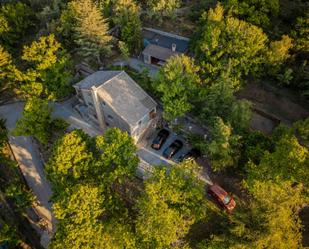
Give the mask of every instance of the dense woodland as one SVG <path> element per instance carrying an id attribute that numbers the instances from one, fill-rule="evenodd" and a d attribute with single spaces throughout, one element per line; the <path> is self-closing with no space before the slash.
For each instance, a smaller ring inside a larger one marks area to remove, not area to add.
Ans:
<path id="1" fill-rule="evenodd" d="M 47 176 L 53 187 L 53 210 L 58 222 L 56 231 L 48 248 L 70 249 L 91 248 L 117 249 L 154 248 L 213 249 L 234 248 L 279 249 L 283 248 L 296 249 L 309 245 L 301 240 L 309 234 L 304 232 L 299 213 L 308 202 L 309 156 L 309 117 L 276 127 L 272 134 L 267 136 L 249 128 L 253 112 L 253 104 L 249 100 L 237 98 L 237 93 L 251 83 L 257 84 L 266 81 L 278 89 L 284 89 L 297 95 L 300 101 L 309 102 L 309 2 L 304 0 L 188 0 L 7 0 L 1 1 L 0 14 L 0 99 L 2 104 L 14 100 L 24 100 L 25 104 L 22 115 L 11 135 L 33 136 L 43 148 L 52 147 L 49 160 L 45 166 Z M 49 103 L 62 100 L 74 94 L 72 84 L 78 81 L 74 69 L 77 64 L 86 63 L 93 69 L 110 68 L 114 60 L 120 58 L 125 61 L 140 54 L 143 44 L 141 27 L 151 24 L 159 29 L 174 26 L 181 33 L 191 38 L 189 54 L 172 57 L 159 71 L 155 79 L 148 78 L 147 71 L 140 73 L 128 68 L 128 73 L 150 94 L 163 104 L 163 118 L 168 122 L 189 114 L 209 129 L 210 137 L 206 139 L 193 134 L 187 136 L 191 144 L 207 156 L 214 175 L 232 175 L 236 179 L 239 192 L 233 195 L 238 205 L 232 215 L 224 212 L 206 198 L 204 183 L 198 177 L 201 168 L 194 160 L 188 160 L 170 167 L 157 165 L 151 177 L 143 182 L 135 177 L 135 171 L 139 161 L 133 139 L 127 134 L 115 128 L 109 129 L 104 135 L 91 137 L 80 130 L 66 131 L 67 125 L 65 121 L 52 118 L 52 107 Z M 17 224 L 0 213 L 0 244 L 6 242 L 10 248 L 21 247 L 21 241 L 30 241 Z M 14 183 L 1 187 L 14 206 L 14 212 L 24 212 L 34 198 L 17 179 Z M 0 130 L 1 151 L 7 144 L 7 132 L 3 121 Z M 0 178 L 5 168 L 1 166 L 15 164 L 0 152 L 1 167 Z M 117 37 L 112 36 L 108 31 L 116 26 L 120 29 Z"/>

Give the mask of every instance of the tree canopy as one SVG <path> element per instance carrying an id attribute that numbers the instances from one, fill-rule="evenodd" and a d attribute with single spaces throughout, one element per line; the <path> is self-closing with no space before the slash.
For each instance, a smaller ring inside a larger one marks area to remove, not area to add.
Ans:
<path id="1" fill-rule="evenodd" d="M 194 60 L 184 55 L 179 56 L 175 56 L 169 59 L 167 63 L 161 68 L 158 74 L 155 87 L 156 89 L 162 96 L 161 100 L 162 100 L 164 108 L 164 117 L 168 120 L 172 120 L 178 117 L 182 116 L 188 111 L 192 109 L 192 102 L 197 101 L 198 92 L 201 87 L 201 83 L 200 79 L 198 75 L 199 67 L 195 66 Z"/>
<path id="2" fill-rule="evenodd" d="M 279 10 L 280 6 L 279 0 L 226 0 L 225 3 L 226 6 L 233 15 L 237 16 L 241 19 L 243 19 L 253 24 L 266 28 L 271 25 L 271 19 L 279 14 Z"/>
<path id="3" fill-rule="evenodd" d="M 28 69 L 24 72 L 16 70 L 13 72 L 18 76 L 20 87 L 25 96 L 45 97 L 52 100 L 62 98 L 67 95 L 71 90 L 70 84 L 72 75 L 70 65 L 70 61 L 68 55 L 64 49 L 62 49 L 61 44 L 56 40 L 54 34 L 40 37 L 38 41 L 34 41 L 28 46 L 24 46 L 22 57 L 22 59 L 28 63 Z"/>
<path id="4" fill-rule="evenodd" d="M 203 78 L 209 82 L 219 76 L 220 73 L 228 69 L 230 71 L 233 78 L 238 79 L 245 75 L 257 73 L 259 71 L 259 67 L 263 62 L 263 53 L 265 49 L 267 38 L 262 29 L 251 24 L 233 17 L 224 15 L 224 10 L 221 4 L 217 4 L 215 8 L 208 11 L 203 14 L 200 21 L 201 25 L 195 45 L 195 54 L 201 67 Z M 238 88 L 237 84 L 234 88 Z"/>
<path id="5" fill-rule="evenodd" d="M 46 144 L 50 138 L 52 131 L 52 120 L 51 116 L 52 108 L 48 105 L 48 101 L 34 97 L 27 100 L 25 104 L 21 119 L 17 121 L 16 126 L 13 133 L 14 135 L 18 135 L 33 136 L 38 139 L 41 143 Z"/>
<path id="6" fill-rule="evenodd" d="M 202 182 L 198 180 L 198 168 L 194 161 L 187 161 L 175 167 L 156 167 L 153 176 L 145 182 L 145 191 L 139 199 L 136 206 L 139 214 L 136 223 L 136 228 L 138 236 L 145 248 L 169 248 L 172 243 L 185 236 L 191 224 L 203 217 L 205 211 L 204 200 L 204 190 Z"/>
<path id="7" fill-rule="evenodd" d="M 141 26 L 142 26 L 140 18 L 140 6 L 133 0 L 120 0 L 114 1 L 113 8 L 113 19 L 114 23 L 120 25 L 120 37 L 121 41 L 125 42 L 128 48 L 131 53 L 135 53 L 139 52 L 142 46 L 142 41 Z"/>
<path id="8" fill-rule="evenodd" d="M 219 116 L 213 119 L 213 124 L 211 130 L 211 141 L 208 146 L 207 150 L 210 157 L 211 162 L 211 166 L 214 171 L 219 171 L 228 167 L 235 165 L 238 159 L 239 155 L 238 149 L 239 145 L 239 141 L 240 137 L 238 135 L 234 135 L 232 128 L 229 124 L 225 124 L 223 120 Z"/>
<path id="9" fill-rule="evenodd" d="M 9 48 L 13 49 L 14 48 L 21 43 L 27 30 L 33 23 L 33 11 L 29 6 L 24 3 L 18 1 L 15 3 L 9 3 L 3 4 L 0 8 L 0 35 L 1 33 L 0 39 L 1 43 Z"/>
<path id="10" fill-rule="evenodd" d="M 95 59 L 100 60 L 100 55 L 103 54 L 106 56 L 110 51 L 111 47 L 110 43 L 112 38 L 108 33 L 108 26 L 107 22 L 103 17 L 97 5 L 91 0 L 82 0 L 78 1 L 72 1 L 67 4 L 67 8 L 62 12 L 60 29 L 61 33 L 71 46 L 76 46 L 76 52 L 83 58 L 87 60 Z M 72 45 L 71 40 L 74 40 L 73 44 Z"/>
<path id="11" fill-rule="evenodd" d="M 174 15 L 174 11 L 178 8 L 180 7 L 181 1 L 177 0 L 147 0 L 146 3 L 148 14 L 150 16 L 156 16 L 160 18 L 164 17 L 162 16 L 166 16 L 170 17 Z"/>

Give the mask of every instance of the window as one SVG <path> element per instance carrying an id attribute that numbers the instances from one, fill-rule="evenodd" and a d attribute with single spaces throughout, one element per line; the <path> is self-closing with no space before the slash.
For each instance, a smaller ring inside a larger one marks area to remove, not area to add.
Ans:
<path id="1" fill-rule="evenodd" d="M 140 120 L 138 123 L 138 125 L 141 125 L 142 121 Z"/>
<path id="2" fill-rule="evenodd" d="M 102 100 L 102 105 L 106 105 L 105 101 Z"/>
<path id="3" fill-rule="evenodd" d="M 93 114 L 93 117 L 97 119 L 97 115 L 95 114 Z"/>
<path id="4" fill-rule="evenodd" d="M 231 198 L 229 196 L 225 196 L 223 200 L 223 202 L 226 206 L 231 200 Z"/>
<path id="5" fill-rule="evenodd" d="M 93 104 L 90 102 L 88 102 L 88 105 L 93 107 Z"/>
<path id="6" fill-rule="evenodd" d="M 113 117 L 111 115 L 107 115 L 108 118 L 112 120 L 113 120 Z"/>
<path id="7" fill-rule="evenodd" d="M 109 126 L 109 123 L 105 122 L 106 126 Z"/>

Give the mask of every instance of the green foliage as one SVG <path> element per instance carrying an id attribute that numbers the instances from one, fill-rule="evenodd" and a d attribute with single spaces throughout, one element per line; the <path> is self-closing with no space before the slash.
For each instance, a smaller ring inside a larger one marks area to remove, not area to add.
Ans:
<path id="1" fill-rule="evenodd" d="M 235 101 L 232 106 L 230 115 L 229 116 L 229 121 L 235 132 L 241 133 L 240 132 L 248 130 L 252 116 L 252 112 L 251 109 L 252 105 L 250 101 L 246 100 L 241 100 L 239 101 Z"/>
<path id="2" fill-rule="evenodd" d="M 143 247 L 141 248 L 170 248 L 171 244 L 186 235 L 191 224 L 192 224 L 203 216 L 205 211 L 204 198 L 204 190 L 202 182 L 198 181 L 197 172 L 198 168 L 194 161 L 187 161 L 177 166 L 169 167 L 156 167 L 153 176 L 145 182 L 145 191 L 139 199 L 135 208 L 139 211 L 136 223 L 136 230 Z"/>
<path id="3" fill-rule="evenodd" d="M 78 1 L 76 0 L 68 3 L 67 8 L 63 12 L 61 16 L 61 24 L 60 31 L 64 37 L 72 46 L 76 46 L 76 52 L 85 59 L 88 60 L 95 58 L 99 61 L 101 53 L 108 54 L 110 51 L 110 42 L 112 38 L 108 33 L 108 25 L 106 21 L 103 17 L 98 8 L 91 0 L 82 0 Z M 71 40 L 75 42 L 72 45 Z"/>
<path id="4" fill-rule="evenodd" d="M 10 248 L 15 248 L 18 242 L 18 238 L 16 228 L 10 224 L 1 219 L 0 220 L 0 245 L 7 245 L 9 249 Z"/>
<path id="5" fill-rule="evenodd" d="M 56 189 L 58 185 L 64 188 L 65 186 L 75 182 L 78 180 L 91 177 L 91 171 L 91 166 L 93 169 L 94 161 L 93 154 L 90 149 L 90 137 L 84 133 L 80 130 L 76 130 L 65 135 L 57 141 L 53 148 L 53 153 L 46 168 L 48 173 L 48 175 L 53 184 L 55 189 Z"/>
<path id="6" fill-rule="evenodd" d="M 203 77 L 208 83 L 217 78 L 220 74 L 228 69 L 233 79 L 239 79 L 243 76 L 250 74 L 254 74 L 258 72 L 263 61 L 263 53 L 266 47 L 267 36 L 263 33 L 262 29 L 244 21 L 242 21 L 230 16 L 224 16 L 224 9 L 219 3 L 215 9 L 210 9 L 208 13 L 204 13 L 201 18 L 201 25 L 195 45 L 195 54 L 201 67 Z M 234 86 L 235 90 L 240 86 Z"/>
<path id="7" fill-rule="evenodd" d="M 229 75 L 224 74 L 218 78 L 211 86 L 206 89 L 206 93 L 203 99 L 205 103 L 205 107 L 203 107 L 200 117 L 203 121 L 210 123 L 213 118 L 217 116 L 221 117 L 225 122 L 229 122 L 233 127 L 235 132 L 240 133 L 247 130 L 249 126 L 252 115 L 251 108 L 251 103 L 246 100 L 238 100 L 234 97 L 233 92 L 234 94 L 233 87 L 234 83 Z"/>
<path id="8" fill-rule="evenodd" d="M 8 136 L 8 132 L 5 125 L 6 120 L 5 120 L 1 118 L 0 121 L 0 150 L 2 149 L 7 142 L 8 139 L 7 134 Z"/>
<path id="9" fill-rule="evenodd" d="M 3 4 L 0 9 L 0 32 L 1 36 L 0 41 L 7 46 L 13 48 L 20 43 L 24 36 L 27 30 L 32 24 L 32 19 L 33 13 L 31 9 L 25 4 L 19 1 L 16 3 L 11 3 Z"/>
<path id="10" fill-rule="evenodd" d="M 223 76 L 218 79 L 215 83 L 208 87 L 205 97 L 204 96 L 205 106 L 202 110 L 201 117 L 204 120 L 209 120 L 215 116 L 219 116 L 225 119 L 230 115 L 232 106 L 235 101 L 233 94 L 233 88 L 232 84 L 230 77 Z"/>
<path id="11" fill-rule="evenodd" d="M 137 165 L 139 161 L 138 157 L 134 154 L 136 149 L 133 138 L 128 135 L 127 133 L 123 132 L 116 128 L 110 128 L 105 132 L 104 136 L 100 136 L 96 137 L 96 145 L 98 152 L 100 155 L 97 164 L 97 168 L 99 171 L 94 173 L 96 173 L 100 179 L 101 178 L 105 185 L 110 187 L 114 183 L 120 184 L 124 183 L 125 179 L 133 176 L 135 172 Z"/>
<path id="12" fill-rule="evenodd" d="M 253 162 L 249 162 L 246 167 L 248 173 L 247 176 L 247 182 L 250 186 L 253 181 L 258 179 L 262 180 L 279 179 L 288 180 L 294 182 L 301 182 L 308 186 L 308 172 L 307 167 L 309 158 L 309 154 L 307 149 L 299 144 L 295 136 L 290 133 L 293 132 L 288 130 L 284 131 L 283 128 L 278 128 L 281 129 L 277 131 L 273 139 L 275 144 L 275 148 L 273 152 L 266 151 L 258 164 L 254 164 Z"/>
<path id="13" fill-rule="evenodd" d="M 13 132 L 13 135 L 18 136 L 22 135 L 29 136 L 33 136 L 41 142 L 41 143 L 46 144 L 51 137 L 52 127 L 52 120 L 51 116 L 52 108 L 48 106 L 48 101 L 39 99 L 39 98 L 34 97 L 29 99 L 28 99 L 25 105 L 22 115 L 21 119 L 17 121 L 16 126 Z"/>
<path id="14" fill-rule="evenodd" d="M 226 0 L 226 6 L 232 14 L 238 17 L 256 25 L 261 26 L 265 28 L 270 26 L 272 18 L 277 16 L 279 12 L 279 6 L 280 8 L 279 0 Z"/>
<path id="15" fill-rule="evenodd" d="M 71 91 L 70 84 L 71 77 L 69 56 L 65 53 L 67 52 L 61 48 L 61 44 L 56 40 L 53 34 L 47 36 L 43 36 L 37 41 L 32 42 L 31 46 L 24 46 L 22 59 L 29 63 L 30 67 L 22 77 L 23 85 L 20 87 L 26 96 L 45 96 L 49 99 L 55 100 L 56 99 L 62 98 L 67 95 Z"/>
<path id="16" fill-rule="evenodd" d="M 281 75 L 280 73 L 276 75 L 277 80 L 279 81 L 279 85 L 290 85 L 290 84 L 294 77 L 293 76 L 293 70 L 291 68 L 287 68 Z"/>
<path id="17" fill-rule="evenodd" d="M 240 137 L 237 135 L 233 135 L 231 126 L 229 124 L 225 124 L 221 118 L 215 117 L 211 129 L 211 141 L 208 146 L 208 154 L 210 157 L 211 162 L 211 166 L 214 171 L 219 171 L 232 166 L 237 162 L 239 155 L 239 141 Z"/>
<path id="18" fill-rule="evenodd" d="M 298 212 L 300 205 L 305 201 L 301 198 L 302 186 L 292 186 L 290 182 L 255 181 L 253 186 L 249 189 L 252 199 L 245 207 L 240 207 L 235 211 L 233 215 L 220 221 L 221 224 L 215 224 L 219 227 L 209 238 L 199 245 L 199 249 L 227 248 L 232 249 L 240 249 L 251 248 L 258 249 L 269 248 L 273 249 L 282 248 L 302 248 L 301 241 L 301 228 L 298 216 Z"/>
<path id="19" fill-rule="evenodd" d="M 126 43 L 130 52 L 133 53 L 139 53 L 142 46 L 142 41 L 141 26 L 142 26 L 140 18 L 140 8 L 134 0 L 118 0 L 114 1 L 113 10 L 113 19 L 114 23 L 120 25 L 120 39 Z"/>
<path id="20" fill-rule="evenodd" d="M 164 108 L 164 117 L 168 120 L 172 120 L 180 116 L 182 116 L 188 111 L 192 109 L 192 102 L 196 100 L 201 83 L 198 74 L 199 68 L 194 64 L 194 60 L 184 55 L 179 56 L 175 56 L 168 60 L 168 61 L 159 71 L 155 85 L 157 91 L 162 94 L 162 100 Z"/>
<path id="21" fill-rule="evenodd" d="M 157 17 L 161 20 L 162 17 L 173 17 L 175 14 L 175 10 L 180 7 L 181 1 L 179 0 L 147 0 L 146 3 L 148 15 L 151 17 L 153 16 Z"/>
<path id="22" fill-rule="evenodd" d="M 128 60 L 130 55 L 128 47 L 125 42 L 121 41 L 119 41 L 118 44 L 119 49 L 123 58 L 123 59 L 127 61 Z"/>
<path id="23" fill-rule="evenodd" d="M 57 226 L 57 232 L 51 243 L 50 248 L 70 248 L 74 249 L 81 248 L 104 248 L 104 241 L 102 238 L 102 232 L 103 228 L 102 223 L 98 220 L 104 211 L 103 205 L 104 197 L 98 187 L 87 185 L 79 184 L 66 189 L 58 195 L 53 206 L 55 215 L 59 222 Z"/>
<path id="24" fill-rule="evenodd" d="M 0 44 L 0 87 L 7 86 L 11 84 L 14 79 L 14 70 L 16 70 L 15 66 L 14 66 L 12 61 L 12 57 Z"/>
<path id="25" fill-rule="evenodd" d="M 293 125 L 297 133 L 303 141 L 307 146 L 308 148 L 309 146 L 309 117 L 304 120 L 300 120 L 294 123 Z"/>
<path id="26" fill-rule="evenodd" d="M 272 142 L 271 138 L 267 137 L 262 133 L 258 131 L 254 131 L 254 132 L 245 133 L 242 138 L 241 141 L 242 147 L 241 164 L 248 163 L 246 162 L 251 161 L 256 164 L 259 164 L 261 159 L 264 155 L 266 151 L 272 152 L 271 151 L 274 146 L 273 142 Z"/>
<path id="27" fill-rule="evenodd" d="M 276 74 L 279 70 L 283 63 L 290 57 L 289 52 L 289 51 L 292 47 L 292 40 L 289 36 L 285 35 L 283 35 L 281 40 L 271 42 L 269 46 L 269 49 L 266 56 L 268 61 L 268 66 L 272 67 L 267 69 L 273 74 Z"/>
<path id="28" fill-rule="evenodd" d="M 301 52 L 309 53 L 309 11 L 308 9 L 304 17 L 301 17 L 297 18 L 296 24 L 294 30 L 292 31 L 292 35 L 295 41 L 295 49 Z"/>
<path id="29" fill-rule="evenodd" d="M 255 181 L 250 191 L 255 201 L 253 208 L 253 212 L 255 212 L 263 227 L 263 233 L 253 242 L 254 248 L 268 248 L 272 249 L 281 248 L 289 248 L 293 249 L 302 248 L 301 241 L 301 226 L 297 211 L 303 202 L 302 195 L 302 186 L 293 187 L 290 182 L 281 182 L 275 183 L 272 181 L 262 181 L 264 182 Z"/>
<path id="30" fill-rule="evenodd" d="M 54 193 L 53 197 L 55 214 L 59 222 L 57 226 L 57 232 L 52 242 L 51 248 L 105 248 L 109 249 L 120 248 L 136 248 L 135 244 L 135 240 L 124 203 L 117 189 L 122 189 L 128 179 L 133 176 L 139 160 L 135 154 L 136 148 L 131 137 L 126 133 L 120 131 L 119 129 L 114 128 L 106 131 L 105 135 L 91 138 L 80 130 L 76 130 L 63 136 L 54 146 L 53 153 L 47 166 L 48 177 L 52 181 Z"/>
<path id="31" fill-rule="evenodd" d="M 17 182 L 12 182 L 10 185 L 6 186 L 5 193 L 6 197 L 13 201 L 15 206 L 16 206 L 17 210 L 21 211 L 21 212 L 25 211 L 26 208 L 30 207 L 35 200 L 35 199 L 32 193 L 27 189 L 26 190 L 26 186 L 20 182 L 16 181 Z"/>

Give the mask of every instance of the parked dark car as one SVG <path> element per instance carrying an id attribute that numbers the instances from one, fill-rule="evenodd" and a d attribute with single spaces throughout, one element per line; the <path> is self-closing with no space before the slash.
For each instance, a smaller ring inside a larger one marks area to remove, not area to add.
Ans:
<path id="1" fill-rule="evenodd" d="M 161 129 L 154 140 L 153 141 L 151 147 L 156 150 L 160 150 L 160 149 L 167 139 L 169 135 L 170 134 L 168 130 L 164 129 Z"/>
<path id="2" fill-rule="evenodd" d="M 213 185 L 208 188 L 208 193 L 224 208 L 229 212 L 230 212 L 236 207 L 236 203 L 232 196 L 227 193 L 223 188 L 216 184 Z"/>
<path id="3" fill-rule="evenodd" d="M 170 146 L 163 151 L 163 156 L 168 159 L 170 159 L 183 147 L 183 143 L 179 140 L 175 140 Z"/>
<path id="4" fill-rule="evenodd" d="M 182 161 L 186 159 L 193 158 L 191 159 L 196 159 L 200 157 L 201 155 L 201 154 L 200 150 L 199 150 L 195 148 L 192 149 L 188 152 L 179 157 L 179 161 Z"/>

